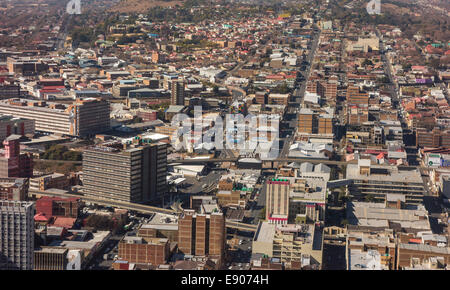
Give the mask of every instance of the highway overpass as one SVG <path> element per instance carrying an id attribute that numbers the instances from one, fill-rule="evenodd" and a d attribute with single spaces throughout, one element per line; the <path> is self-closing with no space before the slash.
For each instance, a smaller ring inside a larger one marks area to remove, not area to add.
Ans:
<path id="1" fill-rule="evenodd" d="M 116 207 L 129 210 L 134 211 L 145 214 L 152 214 L 157 213 L 177 215 L 178 213 L 171 209 L 166 209 L 147 205 L 132 203 L 117 201 L 98 199 L 78 194 L 69 193 L 63 190 L 51 190 L 41 191 L 29 189 L 29 195 L 42 195 L 46 196 L 67 197 L 72 197 L 79 198 L 85 202 L 106 206 Z M 255 232 L 257 227 L 256 225 L 247 224 L 233 221 L 226 221 L 226 227 L 240 230 L 245 231 Z"/>

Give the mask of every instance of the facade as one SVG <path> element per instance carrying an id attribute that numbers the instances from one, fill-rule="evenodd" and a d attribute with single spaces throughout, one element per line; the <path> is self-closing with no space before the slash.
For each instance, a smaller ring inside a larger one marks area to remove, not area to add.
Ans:
<path id="1" fill-rule="evenodd" d="M 225 219 L 222 213 L 198 214 L 193 210 L 185 210 L 178 220 L 178 245 L 179 251 L 186 255 L 207 256 L 217 256 L 222 257 L 224 252 L 225 240 Z"/>
<path id="2" fill-rule="evenodd" d="M 185 84 L 184 80 L 174 80 L 172 81 L 171 90 L 171 104 L 173 105 L 177 105 L 184 106 L 185 102 Z"/>
<path id="3" fill-rule="evenodd" d="M 287 223 L 288 219 L 289 209 L 290 182 L 286 179 L 273 179 L 266 182 L 266 219 L 270 221 L 268 222 L 280 224 Z"/>
<path id="4" fill-rule="evenodd" d="M 33 190 L 40 191 L 44 191 L 50 188 L 64 189 L 68 189 L 70 185 L 70 180 L 66 175 L 59 173 L 54 173 L 52 174 L 47 175 L 31 178 L 30 179 L 30 189 Z"/>
<path id="5" fill-rule="evenodd" d="M 20 144 L 19 142 L 20 136 L 16 135 L 11 135 L 4 140 L 3 144 L 5 148 L 5 153 L 0 156 L 0 177 L 8 178 L 15 177 L 20 177 L 27 178 L 33 176 L 33 160 L 31 155 L 26 153 L 22 154 L 20 152 Z"/>
<path id="6" fill-rule="evenodd" d="M 20 87 L 19 85 L 11 84 L 3 84 L 1 85 L 0 86 L 0 99 L 11 98 L 19 98 L 20 96 Z"/>
<path id="7" fill-rule="evenodd" d="M 34 135 L 35 131 L 35 120 L 29 119 L 14 118 L 13 116 L 9 116 L 3 115 L 5 116 L 0 116 L 0 142 L 11 135 L 18 135 L 22 136 L 29 135 Z"/>
<path id="8" fill-rule="evenodd" d="M 34 258 L 33 254 L 34 246 L 34 220 L 35 208 L 33 202 L 13 201 L 6 201 L 2 200 L 0 204 L 0 270 L 10 269 L 25 270 L 32 270 L 34 266 Z"/>
<path id="9" fill-rule="evenodd" d="M 44 214 L 48 218 L 55 216 L 77 218 L 80 205 L 80 200 L 77 198 L 68 198 L 52 197 L 48 197 L 44 196 L 36 201 L 36 212 Z"/>
<path id="10" fill-rule="evenodd" d="M 35 121 L 35 130 L 40 131 L 66 135 L 75 136 L 81 136 L 90 135 L 103 132 L 110 129 L 110 107 L 108 101 L 92 98 L 81 100 L 77 100 L 72 104 L 67 106 L 62 104 L 54 103 L 48 103 L 41 101 L 37 101 L 13 99 L 4 100 L 0 102 L 0 114 L 10 115 L 19 118 L 30 119 Z"/>
<path id="11" fill-rule="evenodd" d="M 140 139 L 134 139 L 140 143 L 134 145 L 130 144 L 112 143 L 107 143 L 85 150 L 83 154 L 83 177 L 84 193 L 88 196 L 100 199 L 104 199 L 138 203 L 154 200 L 163 196 L 167 191 L 167 144 L 161 143 L 149 144 L 151 145 L 142 144 Z"/>
<path id="12" fill-rule="evenodd" d="M 28 191 L 29 186 L 28 179 L 24 178 L 0 178 L 0 200 L 20 201 L 24 201 L 27 199 Z"/>
<path id="13" fill-rule="evenodd" d="M 347 179 L 353 180 L 352 184 L 348 186 L 349 194 L 359 200 L 365 199 L 369 196 L 373 197 L 374 201 L 385 202 L 387 194 L 395 193 L 405 195 L 405 204 L 418 204 L 422 203 L 424 191 L 423 181 L 419 170 L 403 170 L 395 166 L 371 165 L 370 159 L 360 159 L 358 164 L 347 164 Z"/>
<path id="14" fill-rule="evenodd" d="M 158 265 L 166 263 L 169 257 L 170 251 L 170 244 L 168 238 L 153 238 L 131 237 L 126 236 L 119 244 L 119 255 L 120 259 L 125 260 L 131 263 L 146 264 Z"/>
<path id="15" fill-rule="evenodd" d="M 252 255 L 262 254 L 270 258 L 274 258 L 283 263 L 290 263 L 295 262 L 300 263 L 301 268 L 306 267 L 314 269 L 320 269 L 322 264 L 323 244 L 323 229 L 314 225 L 300 224 L 302 225 L 289 224 L 279 225 L 263 222 L 258 225 L 258 228 L 252 242 Z"/>
<path id="16" fill-rule="evenodd" d="M 397 247 L 397 259 L 396 268 L 397 270 L 406 269 L 443 269 L 450 264 L 450 247 L 441 247 L 422 244 L 399 243 Z M 429 267 L 423 267 L 424 264 L 429 264 Z"/>
<path id="17" fill-rule="evenodd" d="M 67 258 L 69 250 L 66 248 L 48 247 L 47 247 L 34 251 L 34 270 L 46 270 L 55 271 L 66 270 L 68 262 Z"/>

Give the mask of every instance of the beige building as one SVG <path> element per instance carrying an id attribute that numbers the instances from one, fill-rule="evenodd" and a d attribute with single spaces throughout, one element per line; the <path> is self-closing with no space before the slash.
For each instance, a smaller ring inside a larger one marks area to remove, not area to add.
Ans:
<path id="1" fill-rule="evenodd" d="M 287 179 L 280 179 L 275 178 L 266 182 L 266 188 L 267 189 L 266 196 L 266 219 L 271 223 L 280 224 L 284 224 L 288 222 L 289 204 L 290 184 Z"/>
<path id="2" fill-rule="evenodd" d="M 320 269 L 322 264 L 323 238 L 322 228 L 311 225 L 300 224 L 302 225 L 289 224 L 279 225 L 262 222 L 258 226 L 255 236 L 253 240 L 252 249 L 252 254 L 261 254 L 270 258 L 274 258 L 279 259 L 281 263 L 300 262 L 302 267 L 310 267 L 313 269 Z"/>

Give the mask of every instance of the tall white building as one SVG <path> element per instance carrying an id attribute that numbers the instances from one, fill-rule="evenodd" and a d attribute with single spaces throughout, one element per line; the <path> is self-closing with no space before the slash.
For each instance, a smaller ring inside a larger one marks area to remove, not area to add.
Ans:
<path id="1" fill-rule="evenodd" d="M 29 270 L 33 270 L 34 260 L 33 252 L 34 250 L 34 222 L 35 206 L 33 202 L 15 201 L 0 200 L 0 270 L 8 269 Z"/>

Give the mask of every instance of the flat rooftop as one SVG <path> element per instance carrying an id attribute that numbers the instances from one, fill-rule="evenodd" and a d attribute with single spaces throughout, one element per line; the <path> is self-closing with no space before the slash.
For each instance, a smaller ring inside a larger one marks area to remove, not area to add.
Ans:
<path id="1" fill-rule="evenodd" d="M 374 181 L 385 182 L 401 182 L 417 184 L 423 184 L 423 182 L 420 171 L 416 169 L 414 170 L 402 170 L 395 166 L 370 165 L 370 174 L 366 175 L 360 173 L 360 168 L 358 164 L 348 164 L 346 177 L 347 179 L 362 180 Z"/>

